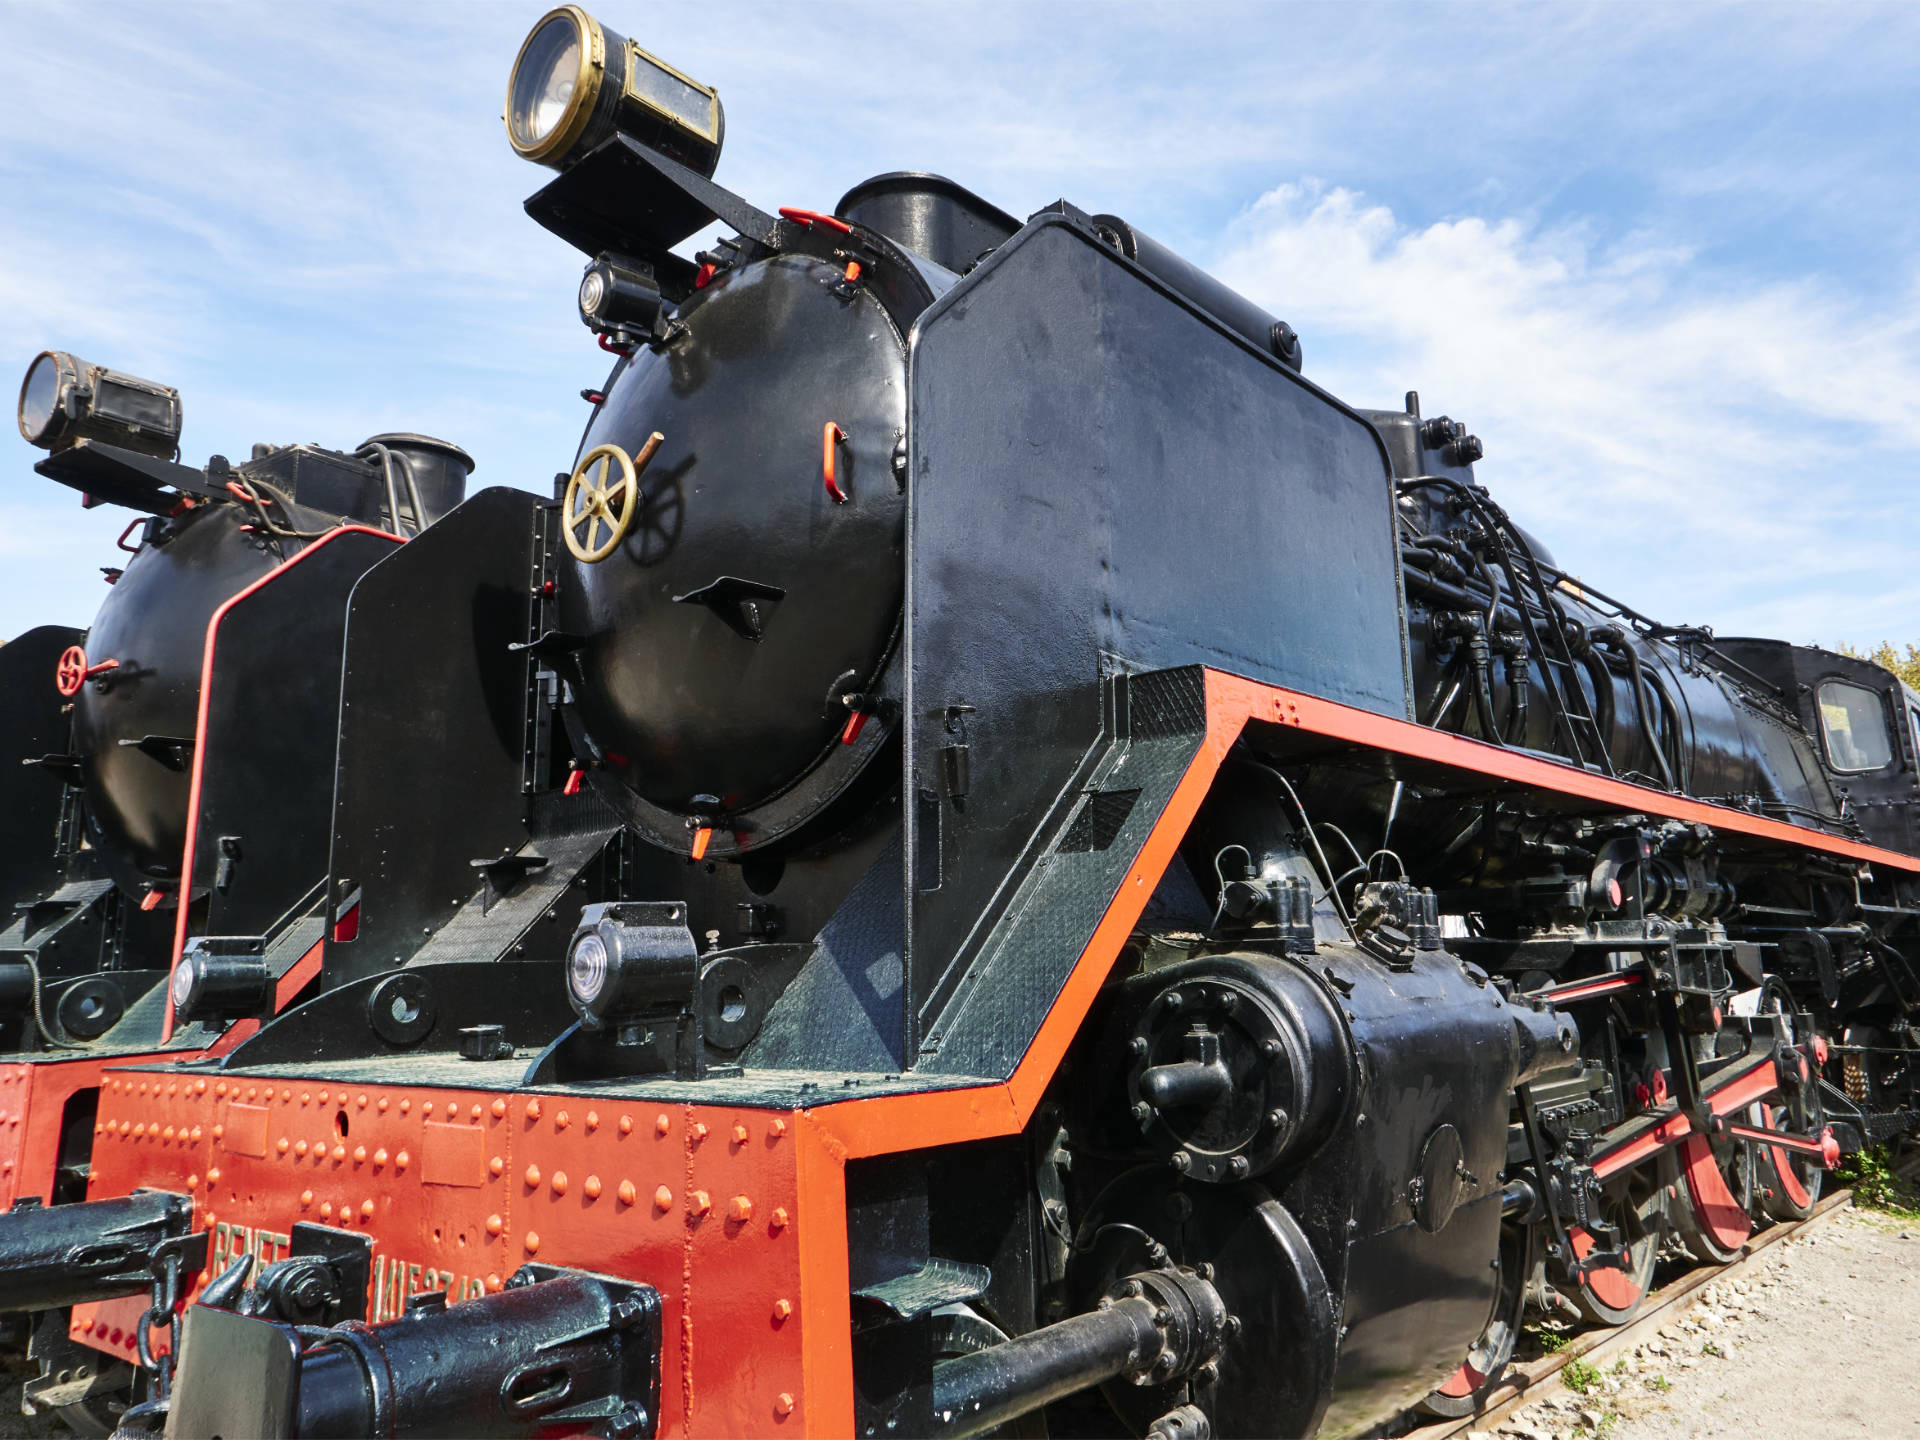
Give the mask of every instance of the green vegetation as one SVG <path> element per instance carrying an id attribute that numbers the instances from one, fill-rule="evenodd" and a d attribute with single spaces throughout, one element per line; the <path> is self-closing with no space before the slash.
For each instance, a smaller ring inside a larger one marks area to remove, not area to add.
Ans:
<path id="1" fill-rule="evenodd" d="M 1702 1355 L 1718 1358 L 1726 1358 L 1726 1352 L 1719 1347 L 1716 1343 L 1709 1341 L 1702 1345 Z"/>
<path id="2" fill-rule="evenodd" d="M 1659 1393 L 1666 1393 L 1672 1389 L 1672 1382 L 1663 1374 L 1657 1374 L 1648 1378 L 1647 1383 L 1648 1387 Z"/>
<path id="3" fill-rule="evenodd" d="M 1583 1360 L 1575 1359 L 1568 1362 L 1560 1372 L 1560 1379 L 1566 1387 L 1582 1395 L 1586 1395 L 1599 1386 L 1603 1377 L 1598 1368 Z"/>
<path id="4" fill-rule="evenodd" d="M 1899 649 L 1889 642 L 1884 642 L 1870 651 L 1858 650 L 1846 645 L 1840 647 L 1840 653 L 1867 660 L 1880 665 L 1896 674 L 1910 687 L 1920 691 L 1920 646 L 1909 642 Z"/>
<path id="5" fill-rule="evenodd" d="M 1572 1337 L 1565 1332 L 1543 1325 L 1528 1327 L 1527 1332 L 1535 1341 L 1543 1353 L 1554 1353 L 1566 1347 L 1570 1342 Z"/>
<path id="6" fill-rule="evenodd" d="M 1852 1188 L 1854 1206 L 1881 1211 L 1904 1218 L 1920 1218 L 1920 1200 L 1910 1184 L 1893 1172 L 1886 1146 L 1869 1147 L 1844 1158 L 1834 1172 L 1834 1177 L 1839 1183 Z"/>

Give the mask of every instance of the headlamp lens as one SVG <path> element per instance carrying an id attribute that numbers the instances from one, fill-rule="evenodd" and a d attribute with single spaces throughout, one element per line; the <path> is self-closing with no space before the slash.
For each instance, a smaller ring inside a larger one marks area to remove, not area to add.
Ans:
<path id="1" fill-rule="evenodd" d="M 569 957 L 568 982 L 574 998 L 583 1006 L 591 1005 L 602 994 L 607 982 L 609 970 L 609 955 L 605 943 L 596 931 L 588 931 L 576 940 Z"/>
<path id="2" fill-rule="evenodd" d="M 564 121 L 572 102 L 581 67 L 581 38 L 578 25 L 570 15 L 559 14 L 549 17 L 527 42 L 513 76 L 508 122 L 516 146 L 527 151 L 545 142 Z"/>
<path id="3" fill-rule="evenodd" d="M 597 268 L 588 271 L 582 282 L 579 294 L 579 307 L 586 315 L 596 315 L 605 296 L 606 284 L 604 275 Z"/>
<path id="4" fill-rule="evenodd" d="M 170 994 L 175 1011 L 184 1011 L 194 985 L 196 964 L 194 956 L 184 956 L 176 966 L 170 982 Z"/>
<path id="5" fill-rule="evenodd" d="M 57 362 L 51 353 L 42 353 L 30 368 L 22 388 L 18 412 L 19 423 L 23 436 L 30 441 L 38 441 L 47 430 L 53 418 L 58 390 Z"/>

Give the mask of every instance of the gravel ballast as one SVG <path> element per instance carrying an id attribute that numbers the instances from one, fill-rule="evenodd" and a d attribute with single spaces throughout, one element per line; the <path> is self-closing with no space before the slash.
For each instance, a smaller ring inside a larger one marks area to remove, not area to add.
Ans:
<path id="1" fill-rule="evenodd" d="M 1715 1440 L 1745 1440 L 1757 1434 L 1888 1437 L 1920 1436 L 1920 1221 L 1850 1209 L 1808 1235 L 1782 1242 L 1736 1274 L 1703 1286 L 1692 1303 L 1632 1351 L 1561 1379 L 1589 1380 L 1585 1394 L 1570 1388 L 1526 1407 L 1487 1429 L 1469 1431 L 1470 1440 Z"/>

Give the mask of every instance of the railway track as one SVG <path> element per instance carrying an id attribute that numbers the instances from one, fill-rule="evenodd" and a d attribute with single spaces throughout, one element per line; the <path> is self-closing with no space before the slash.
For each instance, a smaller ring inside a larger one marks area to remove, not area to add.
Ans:
<path id="1" fill-rule="evenodd" d="M 1689 1307 L 1697 1293 L 1714 1282 L 1737 1277 L 1761 1254 L 1784 1241 L 1817 1230 L 1851 1205 L 1853 1190 L 1844 1189 L 1822 1198 L 1803 1221 L 1778 1223 L 1753 1235 L 1737 1258 L 1723 1265 L 1701 1264 L 1653 1292 L 1634 1319 L 1621 1327 L 1593 1327 L 1575 1336 L 1563 1348 L 1529 1361 L 1510 1365 L 1490 1404 L 1477 1414 L 1457 1419 L 1435 1420 L 1417 1411 L 1403 1412 L 1372 1433 L 1375 1440 L 1445 1440 L 1475 1431 L 1491 1431 L 1520 1409 L 1563 1391 L 1559 1376 L 1570 1363 L 1579 1359 L 1604 1369 L 1604 1363 L 1633 1351 Z M 1911 1179 L 1920 1173 L 1920 1158 L 1900 1168 L 1901 1177 Z"/>

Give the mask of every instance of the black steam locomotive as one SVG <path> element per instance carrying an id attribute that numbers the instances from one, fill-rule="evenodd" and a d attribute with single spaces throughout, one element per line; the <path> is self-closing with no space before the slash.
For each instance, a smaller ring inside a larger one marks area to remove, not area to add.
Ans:
<path id="1" fill-rule="evenodd" d="M 0 836 L 0 1078 L 10 1124 L 0 1168 L 0 1199 L 84 1200 L 103 1065 L 193 1058 L 239 1038 L 230 1026 L 174 1022 L 190 969 L 174 963 L 191 936 L 242 935 L 289 976 L 278 998 L 289 1001 L 318 964 L 345 607 L 352 585 L 371 564 L 460 501 L 471 462 L 458 448 L 418 435 L 378 435 L 350 454 L 308 446 L 259 446 L 238 466 L 217 455 L 200 470 L 176 463 L 181 400 L 171 389 L 49 351 L 35 359 L 21 388 L 21 434 L 53 452 L 37 470 L 80 492 L 86 505 L 113 504 L 135 512 L 118 543 L 127 558 L 104 571 L 108 597 L 88 632 L 42 626 L 4 646 L 6 825 Z M 113 1373 L 85 1365 L 86 1384 L 45 1382 L 73 1364 L 43 1326 L 31 1348 L 47 1375 L 28 1384 L 28 1405 L 67 1411 L 81 1425 L 101 1416 L 87 1401 Z"/>
<path id="2" fill-rule="evenodd" d="M 104 570 L 108 597 L 88 632 L 42 626 L 0 650 L 7 678 L 7 816 L 0 887 L 9 925 L 0 935 L 0 1035 L 9 1052 L 91 1050 L 147 997 L 139 1037 L 161 1040 L 171 950 L 189 930 L 265 934 L 310 905 L 326 871 L 325 832 L 346 596 L 357 577 L 396 543 L 460 501 L 470 460 L 455 447 L 417 435 L 378 435 L 350 455 L 308 446 L 260 446 L 239 466 L 217 455 L 201 470 L 177 464 L 178 392 L 51 351 L 35 359 L 20 392 L 21 434 L 53 452 L 37 470 L 81 492 L 84 505 L 116 504 L 135 513 L 117 544 L 128 558 Z"/>
<path id="3" fill-rule="evenodd" d="M 0 1307 L 37 1316 L 44 1366 L 104 1350 L 132 1381 L 123 1425 L 182 1434 L 1351 1434 L 1406 1403 L 1465 1415 L 1505 1366 L 1529 1303 L 1620 1322 L 1640 1305 L 1666 1240 L 1721 1261 L 1759 1224 L 1806 1214 L 1839 1154 L 1913 1129 L 1920 938 L 1920 702 L 1883 669 L 1822 651 L 1661 625 L 1568 576 L 1475 480 L 1482 444 L 1449 418 L 1349 408 L 1306 377 L 1295 331 L 1121 220 L 1056 202 L 1021 222 L 943 178 L 889 173 L 854 187 L 833 211 L 762 209 L 713 182 L 725 124 L 717 94 L 567 5 L 537 22 L 511 72 L 506 125 L 516 152 L 559 171 L 525 208 L 588 256 L 578 316 L 615 362 L 553 499 L 497 488 L 458 503 L 465 457 L 416 437 L 385 437 L 371 461 L 314 453 L 329 499 L 285 481 L 284 452 L 192 472 L 85 438 L 42 463 L 96 495 L 112 469 L 159 519 L 78 657 L 68 800 L 110 880 L 174 908 L 167 1022 L 193 1046 L 91 1068 L 89 1125 L 68 1130 L 86 1198 L 0 1216 Z M 317 588 L 228 636 L 245 584 L 309 572 Z M 182 825 L 154 773 L 191 735 L 195 770 Z M 227 556 L 218 584 L 188 580 L 196 526 Z M 718 222 L 727 237 L 689 261 L 675 251 Z M 433 475 L 404 506 L 393 470 Z M 267 718 L 305 686 L 301 725 Z"/>

